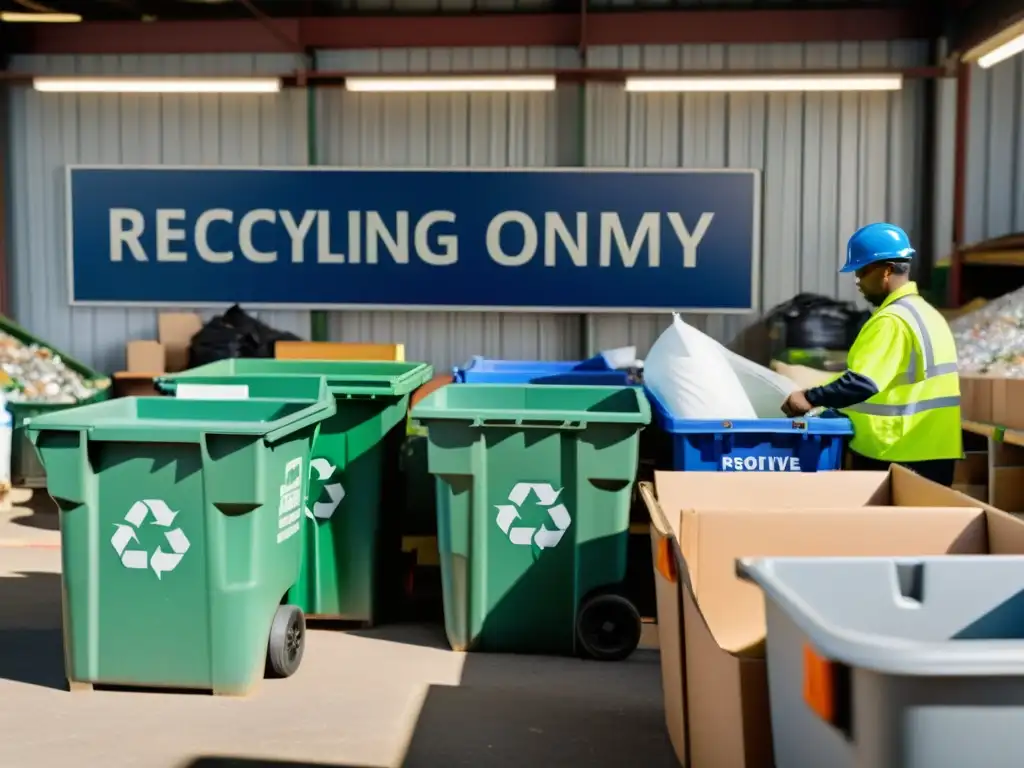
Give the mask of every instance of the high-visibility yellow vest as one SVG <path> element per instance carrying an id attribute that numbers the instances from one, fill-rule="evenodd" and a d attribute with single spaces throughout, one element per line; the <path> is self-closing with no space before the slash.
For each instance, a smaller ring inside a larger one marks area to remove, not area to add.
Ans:
<path id="1" fill-rule="evenodd" d="M 911 282 L 888 297 L 863 327 L 849 354 L 849 369 L 875 381 L 881 391 L 866 401 L 842 410 L 852 423 L 855 432 L 849 448 L 866 457 L 885 461 L 902 462 L 963 458 L 959 382 L 955 342 L 945 318 L 918 294 L 916 284 Z M 909 335 L 909 344 L 894 343 L 891 334 L 880 332 L 882 317 L 895 319 L 901 332 Z M 894 366 L 894 348 L 904 350 L 891 382 L 880 382 L 871 374 L 883 371 L 890 376 Z"/>

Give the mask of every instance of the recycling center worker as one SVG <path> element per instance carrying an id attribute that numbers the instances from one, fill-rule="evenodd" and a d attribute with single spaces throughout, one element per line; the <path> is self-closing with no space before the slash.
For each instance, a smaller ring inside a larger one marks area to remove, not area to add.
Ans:
<path id="1" fill-rule="evenodd" d="M 848 356 L 848 369 L 832 383 L 791 394 L 781 408 L 787 416 L 801 416 L 817 406 L 841 410 L 851 421 L 855 435 L 850 443 L 852 470 L 885 470 L 893 462 L 946 486 L 952 486 L 955 462 L 962 457 L 960 393 L 955 341 L 943 316 L 920 296 L 916 285 L 909 277 L 914 250 L 905 231 L 889 223 L 873 223 L 858 230 L 848 241 L 846 261 L 840 273 L 855 272 L 858 288 L 870 305 L 877 307 L 856 338 Z"/>

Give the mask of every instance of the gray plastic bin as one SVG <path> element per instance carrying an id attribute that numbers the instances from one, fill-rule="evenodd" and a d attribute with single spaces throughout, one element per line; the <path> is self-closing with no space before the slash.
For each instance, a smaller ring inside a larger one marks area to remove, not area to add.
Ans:
<path id="1" fill-rule="evenodd" d="M 780 768 L 1020 768 L 1024 763 L 1024 556 L 941 556 L 920 558 L 773 558 L 737 560 L 737 575 L 760 586 L 766 597 L 768 676 L 775 763 Z"/>

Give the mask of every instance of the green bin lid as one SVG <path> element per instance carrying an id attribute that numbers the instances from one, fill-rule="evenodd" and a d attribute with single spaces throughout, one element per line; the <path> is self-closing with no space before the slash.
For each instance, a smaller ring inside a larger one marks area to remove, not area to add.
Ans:
<path id="1" fill-rule="evenodd" d="M 334 399 L 323 376 L 269 375 L 237 375 L 233 376 L 192 376 L 186 377 L 162 376 L 155 379 L 155 386 L 161 393 L 193 399 L 265 399 L 313 401 L 323 399 Z"/>
<path id="2" fill-rule="evenodd" d="M 337 396 L 400 396 L 410 393 L 433 377 L 433 369 L 429 364 L 414 362 L 289 360 L 257 358 L 238 358 L 223 360 L 164 377 L 165 380 L 181 380 L 214 376 L 228 378 L 239 376 L 323 376 L 331 393 Z"/>
<path id="3" fill-rule="evenodd" d="M 300 430 L 323 421 L 336 413 L 337 404 L 333 397 L 326 396 L 317 400 L 255 398 L 243 400 L 197 400 L 172 397 L 126 397 L 37 416 L 26 420 L 26 429 L 34 442 L 42 432 L 85 432 L 91 441 L 201 443 L 205 434 L 231 435 L 261 437 L 269 444 L 280 442 Z"/>
<path id="4" fill-rule="evenodd" d="M 419 421 L 446 420 L 469 421 L 477 426 L 504 426 L 566 428 L 583 428 L 589 423 L 615 423 L 647 425 L 651 417 L 650 406 L 641 388 L 608 386 L 459 384 L 443 387 L 430 394 L 414 407 L 411 417 Z"/>

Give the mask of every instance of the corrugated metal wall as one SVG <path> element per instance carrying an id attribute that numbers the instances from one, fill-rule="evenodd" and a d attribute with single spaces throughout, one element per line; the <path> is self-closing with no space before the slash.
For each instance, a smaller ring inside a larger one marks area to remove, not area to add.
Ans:
<path id="1" fill-rule="evenodd" d="M 727 95 L 627 95 L 617 86 L 562 87 L 554 94 L 470 95 L 371 95 L 326 88 L 318 94 L 317 159 L 321 164 L 359 166 L 469 166 L 755 167 L 763 169 L 762 307 L 768 308 L 802 290 L 853 297 L 853 286 L 835 275 L 846 236 L 872 218 L 891 218 L 916 231 L 920 146 L 922 85 L 912 82 L 897 94 Z M 153 337 L 155 311 L 68 308 L 64 243 L 63 166 L 72 163 L 124 163 L 301 165 L 307 161 L 306 93 L 295 89 L 279 96 L 205 97 L 52 96 L 17 88 L 12 102 L 12 211 L 15 313 L 20 322 L 77 357 L 106 370 L 121 368 L 125 340 Z M 586 325 L 575 315 L 523 314 L 346 312 L 331 315 L 331 337 L 351 341 L 404 341 L 409 355 L 445 368 L 475 352 L 498 357 L 553 358 L 579 356 L 585 341 L 594 349 L 630 343 L 645 351 L 665 321 L 651 316 L 599 315 Z M 593 49 L 586 62 L 593 67 L 764 69 L 917 65 L 924 62 L 925 48 L 915 43 L 747 46 L 684 46 Z M 472 49 L 319 53 L 321 68 L 374 71 L 442 71 L 579 65 L 574 50 Z M 296 66 L 288 56 L 19 58 L 14 64 L 23 71 L 158 74 L 231 74 L 284 72 Z M 695 316 L 689 319 L 728 343 L 752 318 Z M 308 335 L 309 313 L 263 312 L 268 322 Z"/>
<path id="2" fill-rule="evenodd" d="M 1024 122 L 1020 119 L 1024 108 L 1024 57 L 1016 56 L 987 70 L 974 66 L 971 73 L 964 241 L 969 243 L 1018 231 L 1024 230 Z"/>
<path id="3" fill-rule="evenodd" d="M 837 273 L 849 235 L 859 226 L 879 218 L 900 222 L 915 234 L 919 220 L 920 135 L 931 127 L 922 124 L 923 83 L 908 81 L 901 92 L 850 94 L 629 95 L 616 86 L 589 86 L 587 160 L 590 165 L 645 167 L 751 167 L 763 170 L 762 282 L 761 307 L 766 310 L 804 290 L 853 299 L 857 293 L 851 280 L 839 280 Z M 918 66 L 924 64 L 928 49 L 924 43 L 657 46 L 591 50 L 589 66 L 645 69 L 752 70 Z M 605 315 L 595 318 L 595 342 L 599 348 L 631 343 L 644 349 L 666 323 L 662 317 Z M 688 316 L 688 320 L 725 343 L 733 341 L 754 317 Z M 738 350 L 757 358 L 763 340 L 756 336 L 736 343 Z"/>
<path id="4" fill-rule="evenodd" d="M 12 88 L 11 121 L 10 210 L 13 314 L 18 322 L 75 358 L 104 371 L 123 369 L 125 341 L 156 338 L 156 310 L 139 309 L 73 308 L 68 305 L 68 269 L 65 246 L 65 166 L 70 164 L 303 165 L 307 162 L 305 93 L 291 90 L 279 95 L 184 96 L 53 95 L 37 93 L 28 87 Z M 12 69 L 45 74 L 220 75 L 276 74 L 296 69 L 294 56 L 229 56 L 15 57 Z M 309 312 L 257 312 L 264 321 L 306 336 L 309 332 Z"/>
<path id="5" fill-rule="evenodd" d="M 320 92 L 320 162 L 327 165 L 381 167 L 526 167 L 574 165 L 559 143 L 559 133 L 572 130 L 575 116 L 560 108 L 561 93 L 443 95 L 353 94 L 337 88 Z M 348 341 L 404 341 L 408 359 L 426 359 L 442 370 L 465 361 L 472 353 L 511 359 L 570 359 L 580 355 L 580 319 L 571 314 L 437 312 L 340 312 L 331 314 L 331 338 Z M 325 52 L 318 56 L 318 66 L 324 70 L 410 72 L 535 69 L 574 65 L 572 50 L 524 49 L 462 49 Z"/>

